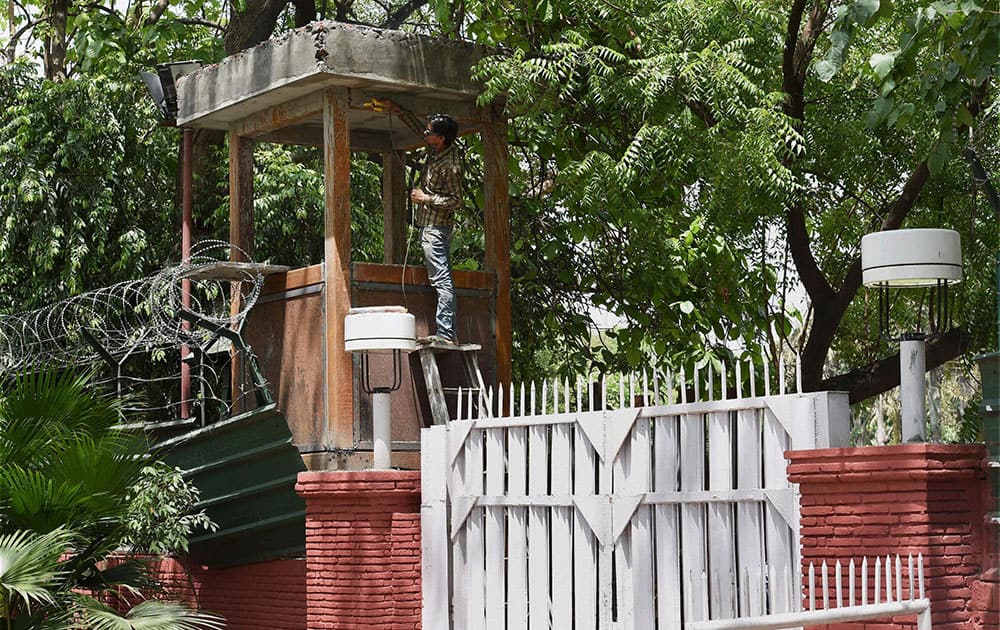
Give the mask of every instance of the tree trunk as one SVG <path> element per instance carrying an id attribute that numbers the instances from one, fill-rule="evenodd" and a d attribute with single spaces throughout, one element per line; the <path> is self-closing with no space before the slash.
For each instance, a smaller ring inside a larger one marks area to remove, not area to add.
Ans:
<path id="1" fill-rule="evenodd" d="M 51 24 L 51 32 L 46 36 L 45 45 L 46 52 L 45 59 L 45 77 L 52 81 L 61 82 L 67 79 L 66 59 L 67 51 L 67 24 L 69 8 L 69 0 L 53 0 L 50 6 Z"/>

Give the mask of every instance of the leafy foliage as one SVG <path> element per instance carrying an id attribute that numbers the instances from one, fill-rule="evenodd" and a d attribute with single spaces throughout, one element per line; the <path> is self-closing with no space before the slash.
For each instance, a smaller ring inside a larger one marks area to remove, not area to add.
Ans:
<path id="1" fill-rule="evenodd" d="M 137 84 L 128 85 L 100 77 L 56 84 L 37 79 L 26 66 L 14 66 L 0 71 L 0 169 L 8 175 L 0 183 L 0 256 L 5 261 L 0 276 L 0 311 L 28 310 L 85 290 L 143 276 L 162 267 L 175 243 L 174 174 L 177 164 L 170 133 L 157 127 L 150 107 L 145 106 Z"/>
<path id="2" fill-rule="evenodd" d="M 186 517 L 183 513 L 194 492 L 182 481 L 147 465 L 147 445 L 141 436 L 121 427 L 121 402 L 96 393 L 88 386 L 86 377 L 48 372 L 20 376 L 0 388 L 0 615 L 12 628 L 154 628 L 179 630 L 222 627 L 216 617 L 192 612 L 167 602 L 149 601 L 133 608 L 125 619 L 83 591 L 95 596 L 124 589 L 139 598 L 154 585 L 141 564 L 132 560 L 108 566 L 107 558 L 131 542 L 133 550 L 143 552 L 184 546 L 180 539 L 194 526 L 206 523 L 201 516 Z M 146 509 L 153 494 L 161 503 L 154 512 Z"/>

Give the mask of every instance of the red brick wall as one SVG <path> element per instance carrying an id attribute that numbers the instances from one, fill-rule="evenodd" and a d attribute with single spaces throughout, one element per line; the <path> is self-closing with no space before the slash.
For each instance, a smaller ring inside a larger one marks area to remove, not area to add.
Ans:
<path id="1" fill-rule="evenodd" d="M 415 471 L 365 471 L 361 472 L 300 472 L 296 491 L 307 500 L 306 539 L 307 625 L 310 630 L 352 630 L 356 629 L 411 630 L 419 628 L 421 619 L 420 546 L 420 473 Z"/>
<path id="2" fill-rule="evenodd" d="M 159 561 L 155 572 L 166 588 L 168 596 L 184 602 L 190 606 L 219 614 L 225 618 L 227 630 L 306 630 L 305 559 L 276 560 L 222 569 L 209 569 L 199 566 L 186 567 L 175 559 L 166 558 Z"/>
<path id="3" fill-rule="evenodd" d="M 984 522 L 992 504 L 984 464 L 986 452 L 982 446 L 910 444 L 897 446 L 788 452 L 790 481 L 798 484 L 801 495 L 801 535 L 804 575 L 809 562 L 833 564 L 839 558 L 846 567 L 848 559 L 867 555 L 871 564 L 875 556 L 902 555 L 923 553 L 926 569 L 925 580 L 935 630 L 998 630 L 998 585 L 993 568 L 997 530 Z M 913 616 L 890 623 L 880 622 L 835 625 L 839 629 L 891 630 L 915 627 Z"/>

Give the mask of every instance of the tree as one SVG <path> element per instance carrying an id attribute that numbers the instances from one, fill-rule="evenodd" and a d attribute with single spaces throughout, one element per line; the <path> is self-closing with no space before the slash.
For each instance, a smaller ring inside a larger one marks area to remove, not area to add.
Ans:
<path id="1" fill-rule="evenodd" d="M 736 2 L 544 2 L 530 3 L 519 19 L 508 20 L 494 3 L 466 3 L 465 33 L 485 42 L 506 42 L 512 50 L 480 64 L 486 99 L 504 95 L 515 116 L 513 145 L 523 149 L 515 226 L 522 231 L 516 260 L 529 261 L 527 309 L 537 300 L 534 339 L 580 338 L 582 327 L 563 324 L 585 294 L 626 317 L 628 329 L 618 334 L 619 355 L 602 359 L 635 366 L 643 352 L 676 360 L 709 360 L 698 346 L 714 344 L 713 355 L 726 356 L 725 341 L 765 348 L 774 361 L 782 346 L 801 352 L 806 389 L 847 389 L 855 402 L 898 384 L 898 361 L 866 326 L 867 300 L 860 300 L 859 238 L 870 230 L 927 225 L 954 227 L 964 234 L 968 279 L 960 294 L 960 327 L 929 345 L 928 367 L 997 342 L 988 309 L 977 304 L 992 282 L 993 264 L 982 264 L 997 248 L 997 235 L 972 228 L 990 217 L 989 210 L 971 199 L 969 170 L 953 149 L 968 143 L 987 166 L 995 164 L 996 115 L 987 90 L 997 64 L 995 11 L 946 3 L 935 14 L 914 3 L 860 0 L 835 8 L 826 0 L 797 0 L 789 6 L 755 0 Z M 810 298 L 799 346 L 794 345 L 786 306 L 793 281 L 799 281 Z M 827 373 L 831 352 L 852 359 L 847 373 Z M 554 182 L 550 199 L 540 201 L 533 193 L 545 182 Z M 886 62 L 898 40 L 907 45 Z M 543 313 L 554 303 L 556 317 Z M 784 275 L 792 265 L 798 278 Z"/>
<path id="2" fill-rule="evenodd" d="M 84 376 L 47 372 L 20 376 L 0 386 L 0 605 L 0 616 L 9 628 L 144 628 L 170 630 L 222 628 L 221 619 L 165 601 L 146 600 L 132 607 L 124 617 L 99 601 L 101 596 L 124 589 L 140 600 L 154 585 L 141 563 L 134 561 L 109 566 L 105 561 L 109 555 L 129 548 L 123 546 L 130 533 L 128 519 L 137 516 L 130 509 L 131 488 L 142 481 L 147 462 L 147 446 L 142 435 L 122 428 L 121 402 L 95 393 Z M 171 534 L 160 530 L 153 538 L 165 541 Z"/>

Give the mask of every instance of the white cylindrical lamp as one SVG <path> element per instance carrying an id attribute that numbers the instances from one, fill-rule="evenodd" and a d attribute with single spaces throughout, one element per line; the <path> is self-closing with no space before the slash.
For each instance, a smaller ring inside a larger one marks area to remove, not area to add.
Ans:
<path id="1" fill-rule="evenodd" d="M 391 468 L 391 428 L 390 393 L 399 387 L 401 370 L 400 354 L 416 350 L 415 318 L 402 307 L 397 306 L 352 308 L 344 320 L 345 351 L 361 353 L 362 361 L 362 382 L 364 389 L 372 395 L 373 427 L 373 470 L 383 470 Z M 370 354 L 391 354 L 393 363 L 393 383 L 375 388 L 370 385 L 368 358 Z"/>
<path id="2" fill-rule="evenodd" d="M 960 234 L 954 230 L 940 229 L 907 229 L 883 231 L 864 235 L 861 243 L 863 284 L 880 290 L 933 287 L 946 291 L 948 285 L 962 281 L 962 266 Z M 924 333 L 917 331 L 900 336 L 900 389 L 902 442 L 923 441 L 926 436 L 926 346 Z"/>

